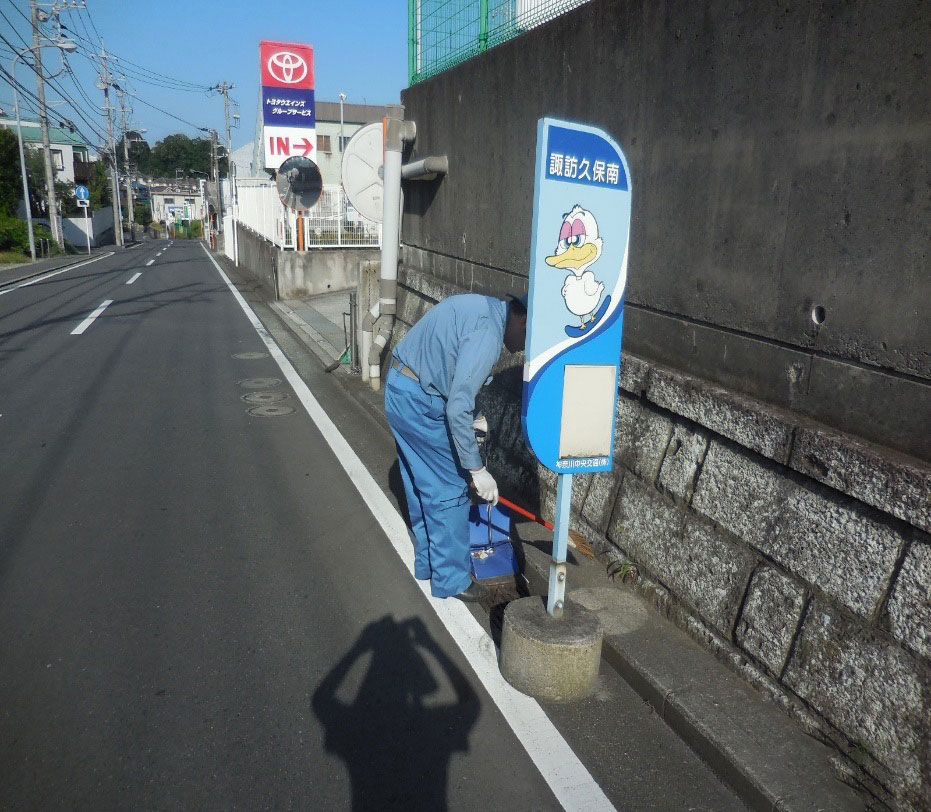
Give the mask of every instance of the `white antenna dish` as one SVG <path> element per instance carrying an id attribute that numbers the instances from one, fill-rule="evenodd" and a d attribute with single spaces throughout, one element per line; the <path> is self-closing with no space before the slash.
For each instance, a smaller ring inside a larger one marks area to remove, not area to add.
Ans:
<path id="1" fill-rule="evenodd" d="M 343 157 L 341 170 L 343 188 L 350 202 L 361 215 L 375 222 L 383 222 L 383 165 L 384 161 L 383 130 L 382 124 L 378 122 L 367 125 L 356 132 L 346 146 Z"/>

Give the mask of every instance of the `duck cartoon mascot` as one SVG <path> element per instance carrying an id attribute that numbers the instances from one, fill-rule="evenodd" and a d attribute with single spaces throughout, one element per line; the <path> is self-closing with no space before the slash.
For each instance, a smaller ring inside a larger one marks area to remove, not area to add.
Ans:
<path id="1" fill-rule="evenodd" d="M 604 283 L 597 281 L 592 271 L 587 269 L 601 257 L 604 242 L 598 235 L 598 226 L 593 214 L 577 204 L 564 216 L 555 253 L 545 259 L 547 265 L 571 271 L 564 281 L 562 293 L 567 309 L 579 319 L 580 325 L 566 325 L 565 332 L 572 337 L 583 336 L 603 315 L 610 303 L 610 295 L 598 307 L 605 289 Z"/>

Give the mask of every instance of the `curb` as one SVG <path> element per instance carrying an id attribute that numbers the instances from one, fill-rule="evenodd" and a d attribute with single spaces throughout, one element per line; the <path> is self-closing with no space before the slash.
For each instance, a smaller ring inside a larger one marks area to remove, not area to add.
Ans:
<path id="1" fill-rule="evenodd" d="M 18 269 L 25 269 L 35 264 L 31 262 L 19 263 L 0 268 L 0 288 L 19 283 L 52 271 L 63 270 L 72 266 L 108 253 L 116 254 L 119 249 L 116 245 L 110 247 L 96 248 L 89 254 L 78 254 L 69 256 L 69 260 L 60 265 L 54 265 L 11 279 L 3 279 L 6 272 Z M 126 246 L 121 249 L 126 251 L 143 245 L 143 241 Z"/>
<path id="2" fill-rule="evenodd" d="M 833 750 L 803 732 L 785 713 L 751 688 L 744 679 L 716 659 L 631 590 L 605 582 L 600 572 L 601 590 L 624 592 L 624 602 L 640 602 L 646 621 L 640 628 L 621 634 L 604 634 L 601 656 L 663 720 L 749 808 L 758 812 L 865 812 L 867 801 L 850 787 L 834 777 L 830 763 Z M 531 591 L 546 595 L 550 555 L 526 543 L 526 574 Z M 589 585 L 567 591 L 567 600 Z M 605 623 L 606 630 L 616 624 Z"/>
<path id="3" fill-rule="evenodd" d="M 302 319 L 289 307 L 279 302 L 272 302 L 269 306 L 280 315 L 284 323 L 295 336 L 327 366 L 334 362 L 338 362 L 340 357 L 321 333 L 308 324 Z M 338 369 L 342 369 L 341 363 Z"/>

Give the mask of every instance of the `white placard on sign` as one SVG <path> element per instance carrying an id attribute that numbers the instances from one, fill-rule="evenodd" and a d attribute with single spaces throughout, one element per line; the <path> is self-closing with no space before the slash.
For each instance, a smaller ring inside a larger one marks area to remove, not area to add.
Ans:
<path id="1" fill-rule="evenodd" d="M 291 157 L 306 157 L 316 161 L 316 153 L 317 149 L 315 128 L 264 126 L 263 131 L 263 137 L 265 157 L 265 167 L 272 169 L 278 169 L 283 162 Z"/>
<path id="2" fill-rule="evenodd" d="M 85 208 L 89 206 L 89 200 L 80 198 L 79 197 L 76 201 L 76 202 L 79 208 L 80 207 Z"/>

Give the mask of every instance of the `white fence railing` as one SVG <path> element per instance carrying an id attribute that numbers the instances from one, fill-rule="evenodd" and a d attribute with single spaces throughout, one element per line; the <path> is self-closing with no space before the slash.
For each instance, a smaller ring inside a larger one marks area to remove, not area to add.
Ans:
<path id="1" fill-rule="evenodd" d="M 379 247 L 381 243 L 381 224 L 364 218 L 352 207 L 340 185 L 325 185 L 320 200 L 302 219 L 305 248 L 326 247 Z M 236 178 L 237 199 L 236 208 L 238 221 L 281 248 L 294 250 L 297 246 L 297 217 L 294 211 L 287 208 L 281 203 L 274 182 L 259 178 Z"/>

